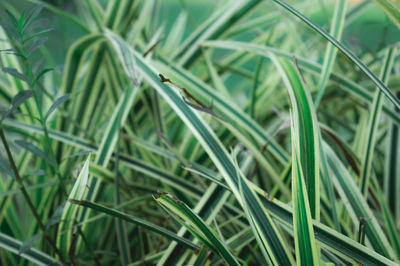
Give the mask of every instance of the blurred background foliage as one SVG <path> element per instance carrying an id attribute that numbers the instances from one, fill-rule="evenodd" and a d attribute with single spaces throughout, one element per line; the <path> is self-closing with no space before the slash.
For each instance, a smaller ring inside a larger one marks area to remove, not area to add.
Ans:
<path id="1" fill-rule="evenodd" d="M 363 13 L 345 26 L 342 39 L 346 45 L 358 54 L 365 52 L 369 52 L 374 53 L 389 45 L 396 43 L 400 40 L 399 30 L 385 14 L 382 10 L 373 5 L 367 5 L 368 1 L 349 1 L 350 3 L 365 2 L 366 6 Z M 188 13 L 188 24 L 185 30 L 184 39 L 198 26 L 207 19 L 210 14 L 214 11 L 219 0 L 204 0 L 200 1 L 184 0 L 160 0 L 158 20 L 154 25 L 158 27 L 163 26 L 166 32 L 170 31 L 176 19 L 182 11 Z M 67 52 L 72 43 L 84 34 L 82 30 L 64 17 L 57 15 L 50 11 L 44 10 L 40 16 L 47 18 L 55 30 L 49 34 L 49 47 L 57 47 L 57 49 L 48 49 L 54 59 L 56 64 L 63 64 Z M 318 0 L 311 12 L 304 10 L 304 13 L 313 21 L 319 25 L 327 28 L 331 22 L 333 11 L 334 0 Z M 80 16 L 84 11 L 78 9 L 83 5 L 77 5 L 75 0 L 47 0 L 47 2 L 65 11 Z M 4 7 L 12 7 L 16 10 L 28 10 L 33 8 L 35 4 L 25 0 L 0 0 L 4 2 L 0 7 L 0 12 L 4 15 Z M 288 17 L 291 22 L 289 25 L 302 31 L 309 31 L 302 26 L 298 27 L 298 23 L 296 19 Z M 252 12 L 252 18 L 266 14 L 261 12 Z M 102 6 L 106 6 L 108 0 L 101 0 Z M 240 36 L 240 40 L 246 41 L 246 34 Z M 305 2 L 292 0 L 287 3 Z M 308 38 L 305 34 L 303 38 Z M 273 5 L 272 1 L 269 5 Z M 251 30 L 248 34 L 252 34 Z M 318 61 L 322 61 L 321 57 Z"/>

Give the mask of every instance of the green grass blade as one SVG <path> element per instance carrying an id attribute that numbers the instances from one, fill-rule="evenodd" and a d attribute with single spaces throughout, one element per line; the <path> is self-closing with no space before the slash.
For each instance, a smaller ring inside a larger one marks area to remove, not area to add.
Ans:
<path id="1" fill-rule="evenodd" d="M 398 163 L 400 160 L 400 133 L 399 126 L 391 121 L 388 131 L 389 129 L 388 141 L 386 145 L 387 154 L 386 155 L 386 160 L 384 182 L 384 193 L 390 209 L 394 216 L 395 220 L 399 220 L 400 216 L 400 194 L 397 192 L 400 191 L 400 167 Z"/>
<path id="2" fill-rule="evenodd" d="M 365 130 L 367 133 L 363 147 L 365 147 L 362 155 L 360 179 L 360 189 L 364 196 L 366 196 L 368 192 L 369 184 L 370 177 L 372 169 L 372 161 L 375 148 L 376 141 L 376 137 L 384 99 L 383 98 L 383 93 L 377 88 L 375 95 L 373 103 L 370 112 L 367 129 Z M 386 50 L 386 52 L 383 64 L 381 71 L 381 77 L 383 82 L 387 84 L 391 73 L 395 56 L 398 48 L 394 46 Z"/>
<path id="3" fill-rule="evenodd" d="M 399 29 L 400 27 L 400 8 L 396 4 L 389 0 L 373 0 L 388 16 Z"/>
<path id="4" fill-rule="evenodd" d="M 193 249 L 197 249 L 199 246 L 195 245 L 188 240 L 184 238 L 180 237 L 176 234 L 164 228 L 134 216 L 126 214 L 117 210 L 105 206 L 100 204 L 85 200 L 80 200 L 70 199 L 69 201 L 75 206 L 77 205 L 92 209 L 109 215 L 128 222 L 131 223 L 137 224 L 145 228 L 155 232 L 163 235 L 184 245 L 189 248 Z"/>
<path id="5" fill-rule="evenodd" d="M 322 70 L 321 75 L 318 86 L 318 92 L 315 99 L 314 104 L 316 109 L 317 109 L 322 98 L 325 90 L 326 85 L 330 75 L 336 58 L 337 49 L 329 42 L 325 52 Z M 340 41 L 344 25 L 345 18 L 347 6 L 347 0 L 338 0 L 336 5 L 332 22 L 331 27 L 330 33 L 336 40 Z"/>
<path id="6" fill-rule="evenodd" d="M 58 231 L 67 231 L 67 236 L 63 238 L 58 235 L 57 240 L 57 245 L 60 249 L 66 253 L 70 246 L 71 237 L 72 233 L 69 228 L 75 223 L 77 217 L 78 207 L 67 202 L 65 206 L 62 214 L 61 221 L 58 227 Z M 85 193 L 87 190 L 87 186 L 89 175 L 89 165 L 90 155 L 85 162 L 84 166 L 83 166 L 77 179 L 69 195 L 69 198 L 79 199 L 79 200 L 83 198 Z"/>
<path id="7" fill-rule="evenodd" d="M 316 246 L 311 222 L 313 218 L 319 221 L 319 157 L 318 124 L 311 99 L 311 96 L 303 86 L 299 76 L 293 65 L 282 58 L 279 63 L 276 58 L 272 57 L 272 59 L 281 74 L 289 93 L 292 107 L 292 121 L 291 125 L 292 143 L 292 189 L 293 211 L 294 235 L 296 247 L 296 257 L 298 265 L 318 265 L 318 252 Z"/>
<path id="8" fill-rule="evenodd" d="M 293 218 L 296 253 L 297 265 L 318 265 L 318 253 L 315 242 L 313 229 L 311 225 L 311 219 L 310 210 L 308 206 L 307 190 L 306 189 L 301 164 L 298 157 L 298 152 L 299 148 L 298 147 L 293 151 L 292 176 L 293 211 Z M 292 131 L 295 132 L 294 126 L 292 126 Z M 293 140 L 294 143 L 297 140 Z"/>
<path id="9" fill-rule="evenodd" d="M 397 108 L 400 108 L 400 100 L 396 98 L 396 97 L 393 93 L 375 74 L 355 55 L 340 42 L 333 37 L 323 29 L 314 23 L 287 3 L 281 0 L 272 0 L 284 8 L 304 22 L 323 37 L 333 44 L 335 46 L 345 55 L 361 69 L 361 71 L 365 73 L 378 87 L 388 98 Z"/>
<path id="10" fill-rule="evenodd" d="M 311 99 L 311 96 L 303 86 L 302 82 L 293 65 L 284 59 L 279 60 L 272 56 L 271 58 L 278 69 L 288 90 L 293 111 L 292 121 L 294 128 L 292 128 L 292 140 L 296 140 L 292 149 L 297 153 L 297 159 L 293 158 L 293 162 L 299 161 L 301 165 L 301 171 L 303 175 L 309 202 L 309 206 L 313 219 L 319 220 L 319 152 L 318 129 L 318 123 Z M 300 180 L 296 172 L 296 180 Z M 292 187 L 292 192 L 294 191 Z"/>
<path id="11" fill-rule="evenodd" d="M 400 258 L 400 236 L 399 232 L 396 227 L 395 220 L 394 222 L 393 216 L 390 211 L 387 203 L 386 203 L 381 190 L 376 181 L 376 179 L 374 179 L 374 188 L 376 192 L 381 207 L 382 213 L 386 226 L 388 235 L 390 240 L 393 247 L 393 249 L 396 254 L 398 261 Z"/>
<path id="12" fill-rule="evenodd" d="M 212 250 L 217 253 L 230 265 L 240 265 L 229 249 L 227 247 L 216 235 L 208 225 L 195 213 L 184 203 L 180 201 L 175 199 L 169 194 L 165 194 L 159 196 L 155 198 L 160 205 L 182 225 L 186 227 L 192 234 Z"/>
<path id="13" fill-rule="evenodd" d="M 25 252 L 21 254 L 20 255 L 19 251 L 23 243 L 13 238 L 2 233 L 0 233 L 0 248 L 1 248 L 13 253 L 22 257 L 37 265 L 63 265 L 55 259 L 40 251 L 34 248 L 31 248 Z"/>
<path id="14" fill-rule="evenodd" d="M 293 265 L 294 263 L 290 256 L 285 256 L 280 249 L 276 249 L 283 241 L 280 235 L 276 233 L 278 230 L 270 216 L 253 190 L 249 186 L 247 181 L 239 169 L 237 167 L 238 176 L 239 190 L 244 210 L 253 232 L 259 244 L 259 247 L 268 265 Z M 284 249 L 285 252 L 288 252 Z"/>
<path id="15" fill-rule="evenodd" d="M 366 228 L 366 235 L 370 242 L 373 243 L 373 248 L 379 253 L 388 258 L 394 258 L 394 253 L 385 235 L 376 218 L 370 209 L 367 203 L 352 177 L 346 168 L 341 162 L 340 160 L 328 145 L 324 145 L 324 150 L 327 156 L 328 164 L 332 172 L 333 182 L 339 194 L 342 198 L 346 199 L 345 205 L 352 219 L 354 224 L 359 224 L 359 217 L 366 217 L 370 219 Z"/>

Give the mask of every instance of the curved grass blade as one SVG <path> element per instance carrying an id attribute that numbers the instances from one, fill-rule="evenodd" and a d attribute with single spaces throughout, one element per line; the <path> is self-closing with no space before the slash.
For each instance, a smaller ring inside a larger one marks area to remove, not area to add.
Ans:
<path id="1" fill-rule="evenodd" d="M 44 118 L 45 122 L 46 121 L 53 111 L 54 112 L 60 105 L 69 100 L 70 96 L 70 94 L 66 94 L 66 95 L 61 96 L 55 100 L 48 110 Z"/>
<path id="2" fill-rule="evenodd" d="M 75 206 L 81 206 L 95 210 L 123 220 L 132 223 L 137 224 L 145 228 L 155 232 L 163 235 L 170 239 L 174 240 L 184 245 L 189 248 L 193 249 L 197 249 L 199 246 L 195 245 L 188 240 L 184 238 L 180 237 L 176 234 L 164 228 L 134 216 L 126 214 L 115 209 L 109 208 L 105 206 L 92 202 L 85 200 L 78 200 L 70 198 L 69 202 Z"/>
<path id="3" fill-rule="evenodd" d="M 206 223 L 184 203 L 178 200 L 174 199 L 172 195 L 168 194 L 162 194 L 155 197 L 156 201 L 172 216 L 182 225 L 209 248 L 218 254 L 230 265 L 240 265 L 237 260 L 229 250 L 225 244 L 220 240 Z"/>
<path id="4" fill-rule="evenodd" d="M 11 105 L 3 115 L 0 120 L 0 126 L 5 118 L 16 110 L 17 108 L 31 97 L 33 96 L 33 91 L 31 90 L 23 90 L 18 93 L 12 98 Z"/>
<path id="5" fill-rule="evenodd" d="M 384 190 L 385 198 L 388 203 L 390 209 L 393 214 L 396 221 L 400 220 L 400 193 L 397 192 L 400 191 L 400 167 L 398 163 L 400 160 L 400 129 L 398 124 L 391 122 L 389 127 L 388 140 L 386 148 L 387 151 L 385 159 L 386 161 L 385 167 L 384 186 Z M 396 113 L 400 114 L 398 108 Z"/>
<path id="6" fill-rule="evenodd" d="M 277 229 L 269 214 L 265 209 L 260 200 L 249 186 L 247 181 L 238 167 L 237 169 L 238 180 L 239 186 L 239 190 L 244 210 L 253 232 L 256 238 L 260 248 L 268 265 L 292 265 L 295 263 L 291 259 L 284 261 L 280 259 L 284 256 L 276 257 L 271 254 L 279 254 L 280 250 L 275 250 L 275 246 L 269 243 L 284 243 L 280 235 L 275 233 Z"/>
<path id="7" fill-rule="evenodd" d="M 318 123 L 311 99 L 310 95 L 303 86 L 300 78 L 293 65 L 284 59 L 278 60 L 275 56 L 271 55 L 272 60 L 278 69 L 288 90 L 293 111 L 292 122 L 292 139 L 294 139 L 292 153 L 295 152 L 297 157 L 293 157 L 293 162 L 298 161 L 301 165 L 300 171 L 302 172 L 308 196 L 309 206 L 313 219 L 319 220 L 319 206 L 320 202 L 319 189 L 319 156 Z M 292 188 L 292 193 L 303 193 Z M 293 177 L 300 181 L 297 172 Z M 292 195 L 293 198 L 301 195 Z M 305 198 L 300 201 L 307 201 Z M 300 182 L 296 184 L 301 186 Z"/>
<path id="8" fill-rule="evenodd" d="M 364 72 L 378 87 L 388 98 L 397 108 L 400 108 L 400 100 L 396 98 L 396 97 L 393 93 L 375 74 L 355 55 L 341 43 L 320 27 L 291 6 L 285 2 L 281 0 L 272 0 L 284 8 L 304 22 L 323 37 L 333 44 L 335 46 L 346 56 L 360 68 L 362 72 Z"/>
<path id="9" fill-rule="evenodd" d="M 278 69 L 288 90 L 292 107 L 291 137 L 292 141 L 292 187 L 293 215 L 294 233 L 296 252 L 296 257 L 298 265 L 317 265 L 319 256 L 315 242 L 311 219 L 319 220 L 319 206 L 320 202 L 319 191 L 319 147 L 317 121 L 310 95 L 303 86 L 300 78 L 293 65 L 286 60 L 282 59 L 278 61 L 273 55 L 271 58 Z"/>

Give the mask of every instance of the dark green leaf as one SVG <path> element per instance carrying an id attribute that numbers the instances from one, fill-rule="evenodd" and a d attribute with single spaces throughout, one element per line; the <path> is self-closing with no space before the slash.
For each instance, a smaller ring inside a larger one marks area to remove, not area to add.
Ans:
<path id="1" fill-rule="evenodd" d="M 34 264 L 37 265 L 61 265 L 57 260 L 42 252 L 34 248 L 31 248 L 31 249 L 22 254 L 19 254 L 22 257 L 28 260 Z M 2 233 L 0 233 L 0 246 L 4 249 L 8 251 L 18 255 L 19 251 L 22 245 L 22 243 L 14 238 L 13 238 Z"/>
<path id="2" fill-rule="evenodd" d="M 6 112 L 2 117 L 0 121 L 0 123 L 10 114 L 15 110 L 22 104 L 31 97 L 33 96 L 33 91 L 31 90 L 23 90 L 25 91 L 21 91 L 15 96 L 14 97 L 11 102 L 11 105 Z"/>
<path id="3" fill-rule="evenodd" d="M 178 242 L 183 244 L 188 247 L 192 249 L 198 248 L 198 246 L 192 243 L 186 239 L 164 228 L 142 219 L 136 217 L 131 215 L 126 214 L 114 209 L 92 202 L 84 200 L 79 200 L 69 199 L 69 202 L 89 208 L 109 215 L 126 221 L 130 223 L 138 224 L 145 228 L 165 236 Z"/>
<path id="4" fill-rule="evenodd" d="M 84 155 L 86 155 L 92 152 L 90 151 L 84 150 L 79 152 L 78 152 L 68 156 L 62 159 L 63 160 L 65 160 L 71 158 L 78 157 Z"/>
<path id="5" fill-rule="evenodd" d="M 11 52 L 14 50 L 10 48 L 11 49 L 0 49 L 0 52 Z"/>
<path id="6" fill-rule="evenodd" d="M 4 22 L 0 22 L 0 24 L 6 32 L 8 34 L 14 38 L 14 39 L 18 39 L 19 38 L 18 34 L 15 30 L 14 27 L 13 27 L 8 24 Z"/>
<path id="7" fill-rule="evenodd" d="M 59 205 L 54 213 L 49 219 L 47 222 L 46 227 L 48 228 L 60 222 L 64 208 L 66 204 L 65 202 L 60 205 Z"/>
<path id="8" fill-rule="evenodd" d="M 39 240 L 42 235 L 41 233 L 33 235 L 30 239 L 29 239 L 22 243 L 22 244 L 19 250 L 19 254 L 24 253 L 31 249 L 35 243 Z"/>
<path id="9" fill-rule="evenodd" d="M 38 48 L 45 43 L 48 39 L 48 37 L 42 37 L 44 38 L 40 38 L 34 41 L 30 48 L 28 50 L 27 55 L 29 56 Z"/>
<path id="10" fill-rule="evenodd" d="M 18 25 L 18 21 L 16 17 L 8 10 L 6 9 L 5 11 L 10 20 L 14 25 L 14 27 L 17 27 Z"/>
<path id="11" fill-rule="evenodd" d="M 37 6 L 30 11 L 27 16 L 23 27 L 23 31 L 35 20 L 42 10 L 44 6 L 43 4 Z"/>
<path id="12" fill-rule="evenodd" d="M 1 156 L 0 157 L 0 170 L 11 177 L 14 178 L 14 175 L 7 161 Z"/>
<path id="13" fill-rule="evenodd" d="M 27 176 L 42 176 L 46 173 L 41 169 L 40 169 L 38 170 L 37 170 L 28 174 Z"/>
<path id="14" fill-rule="evenodd" d="M 25 18 L 25 13 L 26 15 L 25 11 L 23 11 L 20 16 L 18 23 L 18 32 L 21 33 L 22 33 L 22 29 L 24 24 Z"/>
<path id="15" fill-rule="evenodd" d="M 54 164 L 44 152 L 36 146 L 31 143 L 27 142 L 23 140 L 16 140 L 15 143 L 21 147 L 32 153 L 37 156 L 43 159 L 49 164 L 53 166 L 54 166 Z"/>
<path id="16" fill-rule="evenodd" d="M 54 110 L 55 110 L 62 104 L 68 100 L 69 100 L 70 96 L 70 94 L 66 94 L 56 99 L 50 107 L 46 114 L 44 118 L 44 119 L 46 122 L 48 118 Z"/>
<path id="17" fill-rule="evenodd" d="M 25 82 L 29 83 L 29 79 L 23 74 L 18 71 L 17 69 L 9 67 L 4 67 L 3 66 L 2 71 L 5 73 L 9 74 L 18 79 L 25 81 Z"/>
<path id="18" fill-rule="evenodd" d="M 42 28 L 47 27 L 48 23 L 48 19 L 39 19 L 35 21 L 31 24 L 25 29 L 26 32 L 30 32 L 33 33 L 34 30 L 38 28 Z M 34 37 L 37 33 L 32 34 L 34 35 Z"/>
<path id="19" fill-rule="evenodd" d="M 43 70 L 42 70 L 37 76 L 35 79 L 34 83 L 37 83 L 38 79 L 39 81 L 41 77 L 47 73 L 53 70 L 53 68 L 47 68 Z"/>

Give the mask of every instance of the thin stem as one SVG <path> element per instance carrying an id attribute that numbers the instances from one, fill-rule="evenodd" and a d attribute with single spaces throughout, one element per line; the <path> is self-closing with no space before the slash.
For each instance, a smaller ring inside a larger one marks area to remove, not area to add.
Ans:
<path id="1" fill-rule="evenodd" d="M 49 243 L 52 247 L 60 259 L 63 264 L 67 264 L 63 256 L 52 239 L 46 234 L 46 228 L 39 216 L 32 202 L 24 185 L 20 176 L 17 168 L 7 141 L 2 127 L 0 127 L 0 137 L 5 148 L 8 158 L 11 167 L 14 174 L 15 179 L 17 182 L 24 198 L 28 205 L 34 217 L 38 223 L 39 227 L 43 234 L 45 238 Z"/>
<path id="2" fill-rule="evenodd" d="M 21 40 L 21 47 L 23 56 L 23 60 L 24 66 L 28 76 L 29 84 L 33 92 L 35 102 L 39 115 L 41 125 L 44 132 L 45 139 L 42 145 L 48 155 L 49 154 L 52 161 L 54 165 L 52 169 L 54 169 L 56 175 L 59 180 L 61 189 L 66 197 L 68 194 L 66 190 L 64 185 L 64 181 L 60 174 L 59 166 L 51 146 L 50 138 L 48 132 L 47 126 L 43 114 L 40 102 L 39 97 L 35 88 L 35 81 L 33 73 L 29 63 L 25 46 L 25 43 L 23 39 L 23 35 L 20 31 L 19 33 Z"/>

